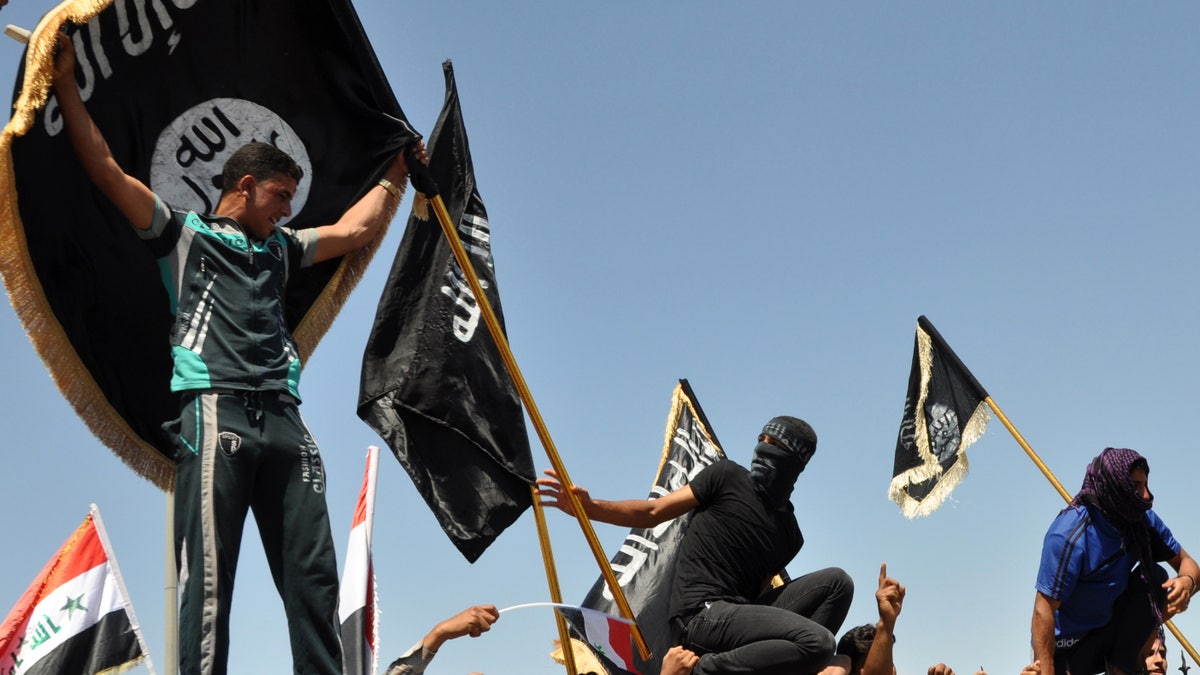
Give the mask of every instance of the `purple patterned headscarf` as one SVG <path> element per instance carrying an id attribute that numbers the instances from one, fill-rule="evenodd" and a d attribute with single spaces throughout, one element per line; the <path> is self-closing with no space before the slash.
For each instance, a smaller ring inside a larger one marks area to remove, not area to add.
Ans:
<path id="1" fill-rule="evenodd" d="M 1098 506 L 1111 523 L 1121 529 L 1123 525 L 1145 523 L 1144 513 L 1153 506 L 1153 495 L 1144 500 L 1135 488 L 1131 479 L 1132 472 L 1139 468 L 1149 473 L 1148 462 L 1135 450 L 1119 448 L 1106 448 L 1088 467 L 1081 489 L 1071 503 L 1071 507 L 1086 504 Z"/>
<path id="2" fill-rule="evenodd" d="M 1081 489 L 1075 496 L 1070 506 L 1091 506 L 1099 509 L 1106 520 L 1120 531 L 1125 547 L 1137 555 L 1140 575 L 1149 587 L 1153 587 L 1149 573 L 1155 563 L 1151 549 L 1151 532 L 1145 514 L 1153 506 L 1153 494 L 1144 499 L 1134 485 L 1131 476 L 1134 470 L 1141 469 L 1149 473 L 1148 461 L 1134 450 L 1121 448 L 1106 448 L 1088 467 Z M 1151 605 L 1160 624 L 1162 620 L 1161 609 L 1151 596 Z"/>

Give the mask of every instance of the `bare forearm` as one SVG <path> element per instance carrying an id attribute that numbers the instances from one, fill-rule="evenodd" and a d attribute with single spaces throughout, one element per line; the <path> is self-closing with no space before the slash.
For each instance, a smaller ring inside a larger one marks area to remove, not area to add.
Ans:
<path id="1" fill-rule="evenodd" d="M 381 185 L 375 185 L 342 216 L 350 234 L 348 245 L 350 251 L 357 250 L 369 243 L 378 233 L 383 223 L 391 219 L 399 205 L 399 199 L 393 197 L 389 191 Z M 405 184 L 402 178 L 398 181 L 390 181 L 401 191 Z"/>
<path id="2" fill-rule="evenodd" d="M 1054 611 L 1047 602 L 1035 602 L 1035 606 L 1031 629 L 1031 638 L 1035 660 L 1040 662 L 1042 675 L 1054 675 L 1055 634 Z"/>
<path id="3" fill-rule="evenodd" d="M 585 511 L 588 518 L 592 520 L 625 527 L 638 528 L 653 527 L 665 520 L 656 510 L 653 500 L 635 500 L 618 501 L 592 500 L 585 504 Z"/>
<path id="4" fill-rule="evenodd" d="M 407 166 L 403 161 L 397 160 L 390 163 L 379 184 L 374 186 L 343 215 L 343 221 L 347 223 L 352 233 L 352 251 L 363 247 L 375 237 L 384 223 L 390 221 L 399 205 L 400 197 L 393 195 L 392 191 L 383 185 L 384 180 L 396 189 L 401 196 L 407 183 Z"/>
<path id="5" fill-rule="evenodd" d="M 315 258 L 317 262 L 349 254 L 366 246 L 377 237 L 383 225 L 391 220 L 398 206 L 407 178 L 407 166 L 399 157 L 390 164 L 383 177 L 391 187 L 384 187 L 383 181 L 373 186 L 332 225 L 317 228 L 318 246 Z"/>
<path id="6" fill-rule="evenodd" d="M 444 622 L 434 627 L 422 640 L 422 646 L 431 652 L 436 653 L 444 643 L 455 636 L 445 629 Z"/>
<path id="7" fill-rule="evenodd" d="M 107 143 L 85 106 L 76 85 L 72 81 L 67 84 L 56 84 L 55 90 L 69 139 L 77 157 L 91 181 L 106 195 L 110 194 L 108 185 L 124 178 L 124 173 L 117 164 Z"/>
<path id="8" fill-rule="evenodd" d="M 1178 570 L 1179 574 L 1188 576 L 1195 581 L 1200 581 L 1200 567 L 1195 560 L 1188 555 L 1184 555 L 1181 560 Z"/>
<path id="9" fill-rule="evenodd" d="M 862 675 L 893 675 L 893 646 L 894 640 L 893 633 L 894 627 L 881 620 L 876 624 L 876 632 L 863 665 Z"/>
<path id="10" fill-rule="evenodd" d="M 61 65 L 61 72 L 56 72 L 55 87 L 68 137 L 80 164 L 91 181 L 105 196 L 130 222 L 133 226 L 143 230 L 151 227 L 155 200 L 154 194 L 140 181 L 126 174 L 116 161 L 106 141 L 83 102 L 73 75 L 72 61 L 68 56 L 67 61 Z M 65 37 L 60 40 L 60 44 L 71 44 Z"/>

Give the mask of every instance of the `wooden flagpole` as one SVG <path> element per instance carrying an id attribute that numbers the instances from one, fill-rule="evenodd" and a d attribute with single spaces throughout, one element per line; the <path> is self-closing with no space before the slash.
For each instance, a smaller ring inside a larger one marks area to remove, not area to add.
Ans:
<path id="1" fill-rule="evenodd" d="M 165 556 L 164 621 L 165 625 L 164 648 L 165 668 L 164 675 L 177 675 L 179 662 L 178 653 L 178 572 L 174 547 L 174 485 L 171 491 L 166 493 L 165 524 Z"/>
<path id="2" fill-rule="evenodd" d="M 477 275 L 441 197 L 432 188 L 433 196 L 426 195 L 437 216 L 438 221 L 481 311 L 482 315 L 550 461 L 561 483 L 596 561 L 599 566 L 614 600 L 624 617 L 634 622 L 630 627 L 633 639 L 643 660 L 648 660 L 651 654 L 635 617 L 610 567 L 590 521 L 584 513 L 569 476 L 512 353 L 505 335 L 481 286 Z M 408 159 L 410 168 L 422 166 L 413 159 Z M 564 651 L 570 647 L 564 643 Z"/>
<path id="3" fill-rule="evenodd" d="M 991 409 L 1030 458 L 1052 484 L 1059 494 L 1068 504 L 1072 501 L 1072 497 L 1065 489 L 1050 470 L 1017 430 L 989 395 L 985 400 Z M 1183 648 L 1192 658 L 1196 662 L 1200 662 L 1200 656 L 1169 618 L 1164 624 L 1171 632 Z"/>
<path id="4" fill-rule="evenodd" d="M 558 604 L 563 602 L 544 513 L 544 509 L 538 498 L 536 486 L 530 486 L 532 502 L 542 555 L 552 601 Z M 556 609 L 554 613 L 560 638 L 560 645 L 568 675 L 577 675 L 578 672 L 574 657 L 574 653 L 566 621 Z"/>

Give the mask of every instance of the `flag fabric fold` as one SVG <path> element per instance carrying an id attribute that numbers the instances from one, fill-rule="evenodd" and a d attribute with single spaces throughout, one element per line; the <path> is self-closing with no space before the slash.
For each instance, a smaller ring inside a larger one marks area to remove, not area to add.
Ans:
<path id="1" fill-rule="evenodd" d="M 382 437 L 408 473 L 448 537 L 468 560 L 472 562 L 531 505 L 534 470 L 521 402 L 464 277 L 436 220 L 410 217 L 381 299 L 363 359 L 358 415 Z M 428 144 L 429 168 L 498 319 L 503 321 L 491 250 L 491 229 L 477 187 L 451 63 L 443 64 L 447 99 Z"/>
<path id="2" fill-rule="evenodd" d="M 379 609 L 371 549 L 379 449 L 372 445 L 368 450 L 363 483 L 355 509 L 339 593 L 338 611 L 343 654 L 343 672 L 347 675 L 374 675 L 378 664 Z"/>
<path id="3" fill-rule="evenodd" d="M 107 544 L 97 509 L 93 510 L 43 569 L 0 626 L 0 673 L 7 675 L 52 675 L 60 673 L 91 675 L 123 672 L 136 666 L 149 656 L 115 561 Z"/>
<path id="4" fill-rule="evenodd" d="M 679 545 L 686 532 L 691 517 L 689 513 L 651 528 L 633 528 L 618 551 L 609 561 L 653 656 L 645 662 L 634 651 L 626 668 L 611 661 L 605 664 L 608 675 L 627 673 L 657 673 L 661 670 L 662 657 L 673 644 L 668 625 L 669 602 Z M 652 499 L 664 496 L 686 485 L 702 470 L 725 456 L 687 380 L 680 380 L 673 393 L 671 407 L 667 420 L 665 440 L 655 478 L 648 497 Z M 619 615 L 620 611 L 601 575 L 582 602 L 584 607 L 607 614 Z M 572 622 L 572 630 L 583 640 L 582 625 Z"/>
<path id="5" fill-rule="evenodd" d="M 983 435 L 990 418 L 986 392 L 924 315 L 918 321 L 906 400 L 895 452 L 893 476 L 889 489 L 889 498 L 898 503 L 907 518 L 929 515 L 941 505 L 968 471 L 966 449 Z"/>
<path id="6" fill-rule="evenodd" d="M 331 223 L 375 182 L 398 151 L 418 137 L 396 101 L 349 0 L 233 0 L 214 2 L 136 3 L 105 0 L 66 0 L 48 13 L 33 32 L 18 80 L 13 116 L 0 135 L 0 271 L 15 311 L 63 394 L 97 437 L 140 475 L 168 490 L 174 478 L 173 448 L 161 424 L 178 416 L 178 397 L 171 392 L 170 303 L 155 259 L 117 210 L 89 182 L 71 148 L 51 86 L 55 37 L 61 27 L 71 36 L 77 52 L 77 81 L 84 101 L 119 165 L 174 207 L 210 212 L 218 201 L 222 163 L 251 139 L 273 143 L 294 157 L 304 171 L 286 225 L 300 229 Z M 292 273 L 288 286 L 285 317 L 304 359 L 312 353 L 373 254 L 377 242 L 360 252 Z"/>
<path id="7" fill-rule="evenodd" d="M 574 607 L 557 605 L 556 609 L 570 625 L 573 632 L 585 642 L 604 668 L 611 673 L 631 673 L 635 675 L 641 675 L 634 662 L 631 628 L 632 622 L 626 619 L 583 607 Z"/>

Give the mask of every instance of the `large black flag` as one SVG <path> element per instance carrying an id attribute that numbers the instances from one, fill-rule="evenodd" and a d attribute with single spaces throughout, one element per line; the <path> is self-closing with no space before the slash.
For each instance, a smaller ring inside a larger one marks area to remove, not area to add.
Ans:
<path id="1" fill-rule="evenodd" d="M 673 645 L 668 623 L 669 604 L 679 545 L 687 530 L 691 516 L 690 512 L 652 528 L 633 528 L 610 563 L 652 654 L 650 661 L 643 661 L 635 650 L 632 657 L 639 673 L 656 673 L 661 670 L 662 657 Z M 726 457 L 687 381 L 681 380 L 673 392 L 671 409 L 667 419 L 665 442 L 655 479 L 647 498 L 659 498 L 684 486 L 701 470 Z M 621 614 L 602 576 L 594 585 L 581 605 L 613 616 Z M 572 623 L 571 629 L 577 644 L 588 644 L 586 627 Z M 609 675 L 621 675 L 628 672 L 601 661 Z"/>
<path id="2" fill-rule="evenodd" d="M 86 178 L 67 140 L 56 99 L 49 94 L 55 36 L 61 26 L 73 38 L 77 54 L 77 79 L 84 101 L 121 167 L 175 207 L 207 211 L 216 206 L 221 168 L 227 156 L 250 140 L 270 141 L 293 156 L 304 170 L 288 226 L 302 229 L 332 222 L 372 184 L 399 149 L 416 138 L 389 87 L 349 0 L 247 0 L 147 2 L 80 0 L 61 4 L 43 19 L 33 34 L 17 84 L 15 110 L 0 142 L 0 268 L 13 305 L 61 390 L 95 434 L 138 473 L 165 489 L 173 482 L 172 450 L 160 424 L 178 415 L 178 397 L 170 392 L 169 302 L 155 260 L 130 226 Z M 291 274 L 286 318 L 304 358 L 311 354 L 372 255 L 368 250 Z"/>
<path id="3" fill-rule="evenodd" d="M 950 348 L 926 317 L 920 316 L 918 322 L 906 401 L 895 452 L 893 477 L 889 490 L 889 498 L 898 503 L 906 517 L 925 516 L 937 509 L 961 481 L 968 469 L 966 449 L 983 434 L 990 417 L 987 402 L 988 394 Z"/>
<path id="4" fill-rule="evenodd" d="M 468 560 L 474 562 L 499 534 L 531 506 L 534 471 L 521 404 L 476 301 L 436 220 L 412 215 L 386 285 L 364 355 L 357 414 L 385 440 L 412 479 L 448 536 Z M 491 251 L 489 220 L 478 192 L 451 63 L 443 64 L 447 98 L 429 142 L 429 169 L 499 320 L 503 322 Z"/>

